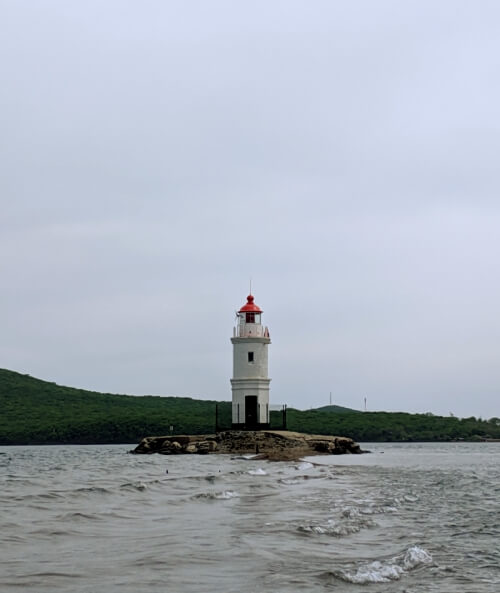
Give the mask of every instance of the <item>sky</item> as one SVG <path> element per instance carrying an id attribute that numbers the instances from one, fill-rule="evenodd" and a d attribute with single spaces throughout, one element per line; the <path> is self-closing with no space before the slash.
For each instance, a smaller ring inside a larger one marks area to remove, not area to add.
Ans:
<path id="1" fill-rule="evenodd" d="M 489 418 L 500 416 L 500 275 L 500 166 L 500 5 L 497 1 L 281 0 L 232 1 L 89 0 L 85 2 L 0 0 L 0 249 L 1 299 L 0 366 L 68 386 L 113 393 L 171 395 L 230 401 L 234 312 L 245 303 L 250 284 L 272 338 L 269 353 L 272 403 L 304 409 L 329 404 L 366 409 Z"/>

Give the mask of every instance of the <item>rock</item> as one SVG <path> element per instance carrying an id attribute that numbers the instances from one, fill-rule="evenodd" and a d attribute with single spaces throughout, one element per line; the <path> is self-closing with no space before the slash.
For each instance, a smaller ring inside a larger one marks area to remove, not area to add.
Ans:
<path id="1" fill-rule="evenodd" d="M 362 453 L 359 445 L 349 438 L 321 435 L 311 435 L 288 431 L 274 431 L 270 430 L 256 431 L 231 430 L 218 433 L 214 435 L 185 435 L 150 437 L 145 437 L 131 453 L 144 454 L 158 453 L 167 455 L 176 454 L 206 454 L 215 452 L 229 454 L 254 454 L 272 460 L 295 460 L 305 456 L 319 454 L 337 454 Z"/>
<path id="2" fill-rule="evenodd" d="M 209 440 L 205 440 L 198 443 L 198 453 L 201 454 L 206 454 L 217 451 L 217 443 L 214 441 Z"/>
<path id="3" fill-rule="evenodd" d="M 169 441 L 165 440 L 161 442 L 160 447 L 157 452 L 161 454 L 169 455 L 179 453 L 182 451 L 182 447 L 179 442 L 175 441 Z M 151 450 L 147 452 L 155 452 Z M 152 447 L 152 444 L 149 446 Z"/>

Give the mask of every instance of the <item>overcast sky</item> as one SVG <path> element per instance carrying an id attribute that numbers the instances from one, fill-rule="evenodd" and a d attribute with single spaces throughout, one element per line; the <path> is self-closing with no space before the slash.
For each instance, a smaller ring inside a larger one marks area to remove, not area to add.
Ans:
<path id="1" fill-rule="evenodd" d="M 270 332 L 271 403 L 307 408 L 332 403 L 362 409 L 391 410 L 489 418 L 500 415 L 500 231 L 500 34 L 499 1 L 236 1 L 93 0 L 82 2 L 0 0 L 0 249 L 1 299 L 0 366 L 64 385 L 115 393 L 172 395 L 231 400 L 233 312 L 244 304 L 252 277 L 252 289 Z"/>

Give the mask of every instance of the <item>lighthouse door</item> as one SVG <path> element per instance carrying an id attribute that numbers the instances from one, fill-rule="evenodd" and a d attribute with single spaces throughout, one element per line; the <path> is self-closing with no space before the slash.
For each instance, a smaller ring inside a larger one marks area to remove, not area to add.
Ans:
<path id="1" fill-rule="evenodd" d="M 258 398 L 254 395 L 245 396 L 245 424 L 247 428 L 256 428 L 258 421 L 258 417 L 257 413 L 258 409 L 257 402 Z"/>

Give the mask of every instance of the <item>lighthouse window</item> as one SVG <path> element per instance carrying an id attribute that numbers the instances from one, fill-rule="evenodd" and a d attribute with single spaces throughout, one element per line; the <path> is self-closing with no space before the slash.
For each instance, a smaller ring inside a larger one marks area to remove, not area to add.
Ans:
<path id="1" fill-rule="evenodd" d="M 253 363 L 254 361 L 254 352 L 248 352 L 248 361 L 249 363 Z"/>
<path id="2" fill-rule="evenodd" d="M 255 313 L 253 312 L 247 312 L 246 315 L 246 323 L 255 323 Z"/>

